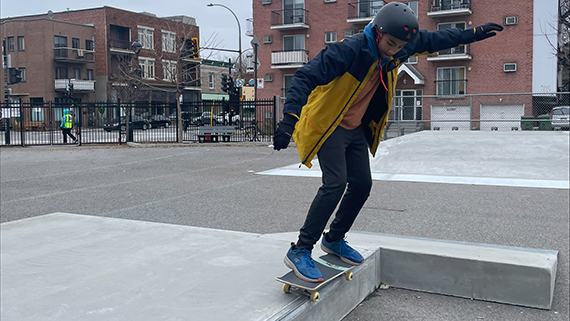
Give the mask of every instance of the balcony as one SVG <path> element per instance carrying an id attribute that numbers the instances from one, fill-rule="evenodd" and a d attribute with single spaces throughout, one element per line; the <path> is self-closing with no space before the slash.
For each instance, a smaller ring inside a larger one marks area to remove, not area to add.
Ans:
<path id="1" fill-rule="evenodd" d="M 471 4 L 471 0 L 433 0 L 428 13 L 428 16 L 436 18 L 439 17 L 448 17 L 464 15 L 472 15 Z"/>
<path id="2" fill-rule="evenodd" d="M 294 51 L 273 51 L 271 54 L 271 68 L 275 69 L 300 68 L 301 67 L 308 63 L 308 50 L 296 50 Z"/>
<path id="3" fill-rule="evenodd" d="M 59 62 L 80 63 L 94 63 L 95 51 L 82 49 L 62 47 L 57 47 L 59 48 L 54 48 L 54 60 Z"/>
<path id="4" fill-rule="evenodd" d="M 134 56 L 134 52 L 131 46 L 132 46 L 132 42 L 128 40 L 110 39 L 108 41 L 108 47 L 110 51 L 110 52 L 114 53 L 127 54 L 133 54 Z"/>
<path id="5" fill-rule="evenodd" d="M 461 46 L 440 51 L 427 57 L 427 61 L 435 62 L 440 61 L 444 61 L 467 60 L 471 60 L 472 58 L 470 51 L 470 45 L 463 45 Z"/>
<path id="6" fill-rule="evenodd" d="M 250 18 L 246 19 L 246 36 L 254 37 L 253 30 L 253 18 Z"/>
<path id="7" fill-rule="evenodd" d="M 94 92 L 95 90 L 94 85 L 96 80 L 80 80 L 60 79 L 54 79 L 54 87 L 55 91 L 59 92 L 67 90 L 67 86 L 69 83 L 73 83 L 73 88 L 74 92 Z"/>
<path id="8" fill-rule="evenodd" d="M 385 1 L 360 1 L 348 3 L 348 15 L 347 22 L 355 24 L 366 24 L 373 20 L 373 19 L 381 8 L 383 7 Z"/>
<path id="9" fill-rule="evenodd" d="M 271 11 L 271 29 L 276 30 L 286 30 L 307 29 L 309 28 L 308 21 L 308 11 L 304 9 L 287 9 L 283 10 Z"/>

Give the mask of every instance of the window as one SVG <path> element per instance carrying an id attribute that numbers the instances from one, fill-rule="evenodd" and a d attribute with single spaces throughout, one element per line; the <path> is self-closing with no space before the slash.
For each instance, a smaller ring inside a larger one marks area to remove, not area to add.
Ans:
<path id="1" fill-rule="evenodd" d="M 379 10 L 383 7 L 384 3 L 384 1 L 359 1 L 358 6 L 358 17 L 360 18 L 364 18 L 375 17 Z"/>
<path id="2" fill-rule="evenodd" d="M 335 32 L 325 32 L 325 43 L 329 43 L 336 42 L 337 40 L 337 33 Z"/>
<path id="3" fill-rule="evenodd" d="M 14 37 L 7 37 L 7 50 L 9 51 L 13 51 L 15 50 Z"/>
<path id="4" fill-rule="evenodd" d="M 55 79 L 69 79 L 68 75 L 68 71 L 67 68 L 61 67 L 56 67 L 55 74 Z"/>
<path id="5" fill-rule="evenodd" d="M 349 30 L 345 30 L 344 35 L 345 38 L 347 38 L 355 34 L 355 30 L 351 29 Z"/>
<path id="6" fill-rule="evenodd" d="M 465 30 L 465 22 L 453 22 L 449 23 L 442 23 L 438 24 L 438 30 L 441 30 L 453 28 L 458 28 L 462 30 Z M 437 55 L 461 54 L 465 54 L 465 46 L 462 45 L 460 46 L 439 51 Z"/>
<path id="7" fill-rule="evenodd" d="M 73 77 L 71 78 L 78 80 L 82 79 L 81 78 L 81 69 L 77 68 L 73 68 Z"/>
<path id="8" fill-rule="evenodd" d="M 291 85 L 291 81 L 293 77 L 292 73 L 287 75 L 284 75 L 283 82 L 284 86 L 283 91 L 283 98 L 286 98 L 287 93 Z"/>
<path id="9" fill-rule="evenodd" d="M 175 52 L 176 46 L 175 48 L 175 43 L 176 35 L 174 32 L 166 31 L 162 30 L 162 50 L 166 52 Z"/>
<path id="10" fill-rule="evenodd" d="M 283 0 L 283 24 L 287 24 L 304 23 L 305 21 L 304 0 Z"/>
<path id="11" fill-rule="evenodd" d="M 54 36 L 54 47 L 57 48 L 62 48 L 54 50 L 55 57 L 63 58 L 67 57 L 67 39 L 66 37 L 58 36 Z"/>
<path id="12" fill-rule="evenodd" d="M 143 46 L 142 48 L 145 49 L 154 49 L 154 36 L 153 38 L 154 29 L 149 27 L 138 26 L 138 38 L 140 42 L 141 42 Z"/>
<path id="13" fill-rule="evenodd" d="M 25 49 L 25 45 L 24 36 L 19 36 L 18 35 L 17 40 L 18 51 L 24 51 Z"/>
<path id="14" fill-rule="evenodd" d="M 410 57 L 403 63 L 412 64 L 417 64 L 418 60 L 418 56 L 412 56 L 414 57 Z"/>
<path id="15" fill-rule="evenodd" d="M 145 79 L 154 80 L 154 76 L 155 72 L 154 68 L 154 60 L 152 59 L 139 58 L 139 62 L 141 70 L 141 77 Z"/>
<path id="16" fill-rule="evenodd" d="M 163 80 L 170 80 L 168 81 L 176 80 L 177 68 L 177 66 L 176 61 L 166 60 L 162 60 L 163 70 Z"/>
<path id="17" fill-rule="evenodd" d="M 86 72 L 86 76 L 87 80 L 94 80 L 94 70 L 92 69 L 87 69 Z"/>
<path id="18" fill-rule="evenodd" d="M 451 67 L 449 68 L 437 68 L 437 95 L 442 96 L 448 96 L 465 95 L 465 67 Z"/>
<path id="19" fill-rule="evenodd" d="M 291 36 L 284 36 L 283 39 L 283 50 L 286 51 L 290 51 L 303 50 L 305 49 L 304 45 L 305 35 L 295 35 Z"/>
<path id="20" fill-rule="evenodd" d="M 76 48 L 76 49 L 80 48 L 79 41 L 79 39 L 77 38 L 72 38 L 72 48 Z"/>
<path id="21" fill-rule="evenodd" d="M 85 40 L 85 49 L 88 50 L 93 50 L 94 48 L 94 44 L 93 40 Z"/>
<path id="22" fill-rule="evenodd" d="M 209 78 L 208 76 L 209 82 L 209 89 L 215 89 L 215 74 L 213 73 L 209 73 Z"/>

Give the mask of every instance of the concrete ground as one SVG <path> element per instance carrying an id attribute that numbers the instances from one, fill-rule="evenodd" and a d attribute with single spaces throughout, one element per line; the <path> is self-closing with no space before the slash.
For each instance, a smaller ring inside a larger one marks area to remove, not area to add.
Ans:
<path id="1" fill-rule="evenodd" d="M 62 212 L 255 233 L 277 233 L 297 230 L 320 183 L 318 178 L 255 174 L 290 166 L 299 162 L 294 147 L 277 153 L 265 146 L 192 145 L 181 147 L 127 148 L 101 147 L 56 147 L 4 148 L 0 149 L 1 173 L 1 222 L 9 222 L 56 212 Z M 345 320 L 387 319 L 392 320 L 568 320 L 568 241 L 568 188 L 563 186 L 530 186 L 497 184 L 415 181 L 382 179 L 374 185 L 370 198 L 354 226 L 353 230 L 459 241 L 555 250 L 559 251 L 558 273 L 552 309 L 548 311 L 396 289 L 378 290 L 347 316 Z M 507 178 L 568 184 L 568 132 L 540 133 L 505 133 L 489 138 L 487 132 L 479 138 L 471 133 L 448 133 L 456 136 L 431 135 L 425 132 L 402 137 L 382 143 L 388 154 L 379 153 L 379 159 L 391 164 L 406 165 L 417 173 L 394 167 L 379 171 L 385 174 L 466 177 Z M 460 175 L 458 168 L 470 159 L 478 159 L 477 168 Z M 468 146 L 484 146 L 485 154 Z"/>

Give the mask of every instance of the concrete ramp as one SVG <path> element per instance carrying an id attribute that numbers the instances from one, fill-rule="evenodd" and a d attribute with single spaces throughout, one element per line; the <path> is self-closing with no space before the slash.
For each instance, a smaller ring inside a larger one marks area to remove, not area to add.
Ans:
<path id="1" fill-rule="evenodd" d="M 148 222 L 58 213 L 1 224 L 1 320 L 316 320 L 340 320 L 382 283 L 397 287 L 547 309 L 551 307 L 558 252 L 412 238 L 377 234 L 351 233 L 348 240 L 366 257 L 366 263 L 355 269 L 353 282 L 339 278 L 321 291 L 321 300 L 315 303 L 303 296 L 282 293 L 281 284 L 273 279 L 289 271 L 281 262 L 291 240 L 296 240 L 296 233 L 267 234 L 263 235 Z M 321 255 L 319 249 L 313 255 Z"/>

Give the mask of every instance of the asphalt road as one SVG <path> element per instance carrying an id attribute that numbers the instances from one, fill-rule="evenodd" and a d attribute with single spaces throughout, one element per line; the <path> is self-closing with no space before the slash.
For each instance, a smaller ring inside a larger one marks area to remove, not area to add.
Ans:
<path id="1" fill-rule="evenodd" d="M 56 212 L 63 212 L 259 233 L 272 233 L 297 231 L 303 221 L 310 203 L 320 184 L 319 178 L 267 176 L 254 173 L 297 163 L 298 157 L 294 147 L 277 153 L 265 145 L 210 145 L 190 144 L 186 146 L 158 146 L 142 148 L 105 146 L 77 146 L 0 148 L 0 201 L 1 223 Z M 548 311 L 397 289 L 378 290 L 344 319 L 349 321 L 362 320 L 569 320 L 569 191 L 564 189 L 553 189 L 375 181 L 371 195 L 352 230 L 471 242 L 555 250 L 560 251 L 553 309 Z"/>

